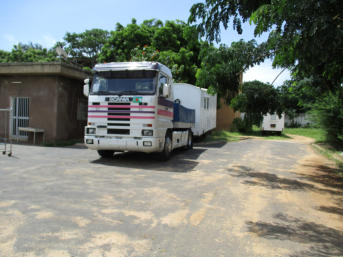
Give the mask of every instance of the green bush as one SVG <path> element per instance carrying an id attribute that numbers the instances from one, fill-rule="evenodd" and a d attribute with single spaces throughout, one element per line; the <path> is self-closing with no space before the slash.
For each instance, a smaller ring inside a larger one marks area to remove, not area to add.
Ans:
<path id="1" fill-rule="evenodd" d="M 232 131 L 242 132 L 244 133 L 253 131 L 252 130 L 252 126 L 253 124 L 246 119 L 239 118 L 235 118 L 232 123 Z"/>
<path id="2" fill-rule="evenodd" d="M 327 132 L 327 141 L 333 143 L 338 143 L 343 144 L 343 91 L 341 88 L 340 91 L 333 93 L 329 93 L 323 97 L 318 100 L 314 105 L 311 114 L 313 120 L 322 128 Z"/>

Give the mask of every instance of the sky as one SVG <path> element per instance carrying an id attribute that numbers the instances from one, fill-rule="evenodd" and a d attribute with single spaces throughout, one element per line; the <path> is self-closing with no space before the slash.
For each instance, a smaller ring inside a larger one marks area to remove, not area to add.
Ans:
<path id="1" fill-rule="evenodd" d="M 47 48 L 51 47 L 58 41 L 62 40 L 66 32 L 73 32 L 80 33 L 88 29 L 98 28 L 110 31 L 115 29 L 115 24 L 118 22 L 125 26 L 131 22 L 132 18 L 136 19 L 138 24 L 145 20 L 155 18 L 163 21 L 176 19 L 187 21 L 189 15 L 189 11 L 192 5 L 203 0 L 95 0 L 24 0 L 0 0 L 0 7 L 1 12 L 0 21 L 0 49 L 10 51 L 15 44 L 22 43 L 38 43 Z M 263 63 L 248 70 L 243 76 L 244 81 L 258 80 L 271 83 L 281 71 L 280 69 L 272 69 L 271 60 L 268 60 Z M 254 39 L 259 43 L 267 39 L 266 33 L 260 37 L 255 38 L 253 34 L 254 27 L 244 23 L 243 30 L 243 34 L 240 35 L 229 26 L 228 30 L 222 30 L 221 35 L 221 43 L 228 45 L 235 41 L 242 39 L 246 41 Z M 289 72 L 285 70 L 273 84 L 278 86 L 290 77 Z"/>

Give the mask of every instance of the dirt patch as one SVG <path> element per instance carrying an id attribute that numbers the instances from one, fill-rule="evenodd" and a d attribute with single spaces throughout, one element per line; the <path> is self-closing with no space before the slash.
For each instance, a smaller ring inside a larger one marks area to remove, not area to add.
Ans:
<path id="1" fill-rule="evenodd" d="M 315 139 L 303 136 L 297 135 L 286 134 L 288 135 L 286 136 L 290 136 L 288 137 L 292 138 L 292 140 L 297 142 L 299 143 L 310 144 L 315 142 Z"/>
<path id="2" fill-rule="evenodd" d="M 185 209 L 184 210 L 180 210 L 173 213 L 171 213 L 161 219 L 161 223 L 164 224 L 168 225 L 170 227 L 176 227 L 182 224 L 186 224 L 187 222 L 186 217 L 189 211 L 190 210 Z"/>

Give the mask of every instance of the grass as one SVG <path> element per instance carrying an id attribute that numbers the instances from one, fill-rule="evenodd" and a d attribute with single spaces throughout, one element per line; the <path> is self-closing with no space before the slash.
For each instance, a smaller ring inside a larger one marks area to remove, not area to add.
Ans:
<path id="1" fill-rule="evenodd" d="M 315 128 L 285 128 L 284 133 L 287 134 L 304 136 L 309 137 L 315 139 L 315 141 L 316 143 L 325 142 L 326 137 L 326 133 L 323 129 Z"/>
<path id="2" fill-rule="evenodd" d="M 210 135 L 206 137 L 204 141 L 206 142 L 217 141 L 224 141 L 228 142 L 241 140 L 242 138 L 253 137 L 257 137 L 262 139 L 279 140 L 287 139 L 291 138 L 284 134 L 279 135 L 273 134 L 272 133 L 263 135 L 262 134 L 261 129 L 256 126 L 254 126 L 252 131 L 248 133 L 236 132 L 232 132 L 227 130 L 217 131 L 214 132 Z"/>

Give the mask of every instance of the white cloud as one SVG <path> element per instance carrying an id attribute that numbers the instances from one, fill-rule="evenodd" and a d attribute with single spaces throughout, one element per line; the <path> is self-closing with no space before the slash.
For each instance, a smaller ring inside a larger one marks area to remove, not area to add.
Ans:
<path id="1" fill-rule="evenodd" d="M 285 80 L 289 80 L 290 78 L 290 74 L 289 70 L 287 70 L 283 71 L 277 79 L 276 78 L 279 74 L 283 69 L 273 69 L 272 64 L 270 60 L 266 60 L 265 62 L 251 68 L 243 74 L 243 82 L 257 80 L 267 83 L 271 83 L 276 79 L 276 80 L 273 85 L 278 86 L 282 85 Z"/>

